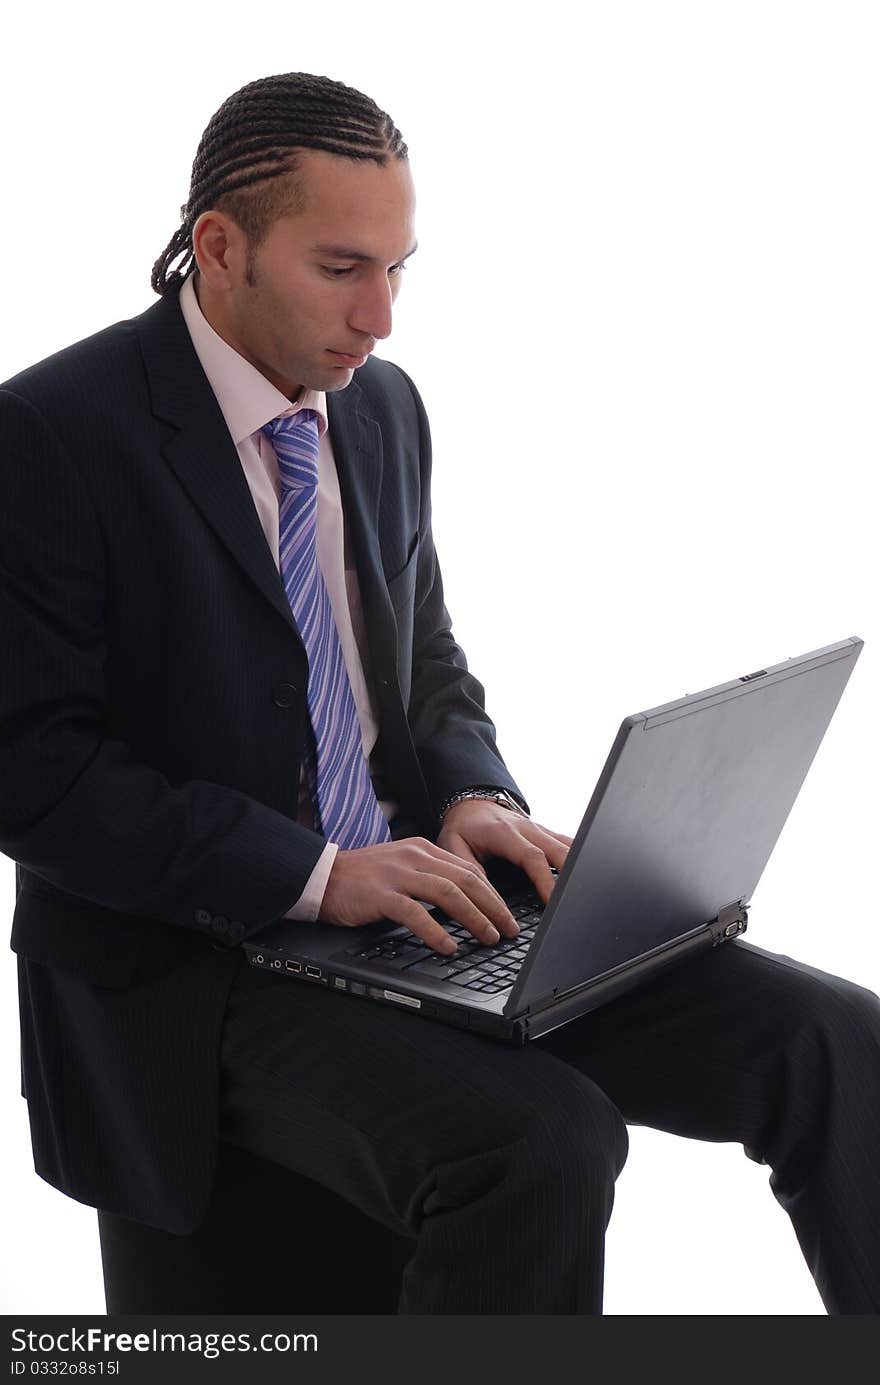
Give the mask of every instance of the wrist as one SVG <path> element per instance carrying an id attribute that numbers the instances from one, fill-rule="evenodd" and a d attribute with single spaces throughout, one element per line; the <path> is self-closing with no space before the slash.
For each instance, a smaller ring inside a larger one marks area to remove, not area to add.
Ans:
<path id="1" fill-rule="evenodd" d="M 438 816 L 439 828 L 443 827 L 446 816 L 452 809 L 461 803 L 481 800 L 494 802 L 499 806 L 520 815 L 528 817 L 528 813 L 507 789 L 489 786 L 475 786 L 457 792 L 449 796 L 441 805 Z"/>

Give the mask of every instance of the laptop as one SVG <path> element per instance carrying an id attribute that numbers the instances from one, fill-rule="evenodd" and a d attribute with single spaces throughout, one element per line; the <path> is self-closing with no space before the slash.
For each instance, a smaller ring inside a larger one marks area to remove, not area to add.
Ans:
<path id="1" fill-rule="evenodd" d="M 745 932 L 751 898 L 796 798 L 862 648 L 862 639 L 850 638 L 623 719 L 546 907 L 521 869 L 497 859 L 483 864 L 520 926 L 517 938 L 483 944 L 436 906 L 429 910 L 459 942 L 452 958 L 428 948 L 411 931 L 388 919 L 353 928 L 279 920 L 242 943 L 251 964 L 302 984 L 322 986 L 346 999 L 385 1004 L 516 1045 L 544 1035 L 705 949 L 722 946 Z"/>

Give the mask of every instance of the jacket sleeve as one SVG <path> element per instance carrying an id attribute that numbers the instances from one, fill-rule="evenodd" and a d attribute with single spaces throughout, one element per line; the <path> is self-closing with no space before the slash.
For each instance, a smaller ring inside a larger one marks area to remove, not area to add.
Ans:
<path id="1" fill-rule="evenodd" d="M 108 691 L 105 678 L 107 593 L 102 535 L 87 487 L 53 429 L 29 400 L 0 388 L 0 798 L 0 850 L 54 886 L 112 910 L 144 916 L 216 936 L 210 927 L 215 910 L 241 923 L 246 935 L 280 916 L 301 893 L 326 844 L 322 837 L 255 799 L 224 785 L 197 779 L 175 785 L 108 732 Z"/>
<path id="2" fill-rule="evenodd" d="M 436 813 L 446 797 L 463 788 L 481 786 L 507 788 L 529 812 L 528 804 L 509 772 L 496 743 L 496 729 L 485 709 L 485 688 L 469 670 L 466 655 L 453 636 L 450 616 L 444 602 L 443 584 L 432 533 L 430 492 L 432 461 L 430 430 L 425 407 L 411 379 L 401 370 L 412 394 L 418 419 L 421 466 L 419 540 L 415 597 L 412 680 L 408 719 L 418 758 Z"/>

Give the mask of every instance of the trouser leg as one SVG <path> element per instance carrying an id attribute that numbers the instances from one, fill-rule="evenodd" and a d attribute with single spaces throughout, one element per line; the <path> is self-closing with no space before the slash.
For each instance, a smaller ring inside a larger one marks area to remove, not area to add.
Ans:
<path id="1" fill-rule="evenodd" d="M 880 1002 L 875 994 L 853 983 L 737 940 L 706 954 L 539 1041 L 546 1051 L 569 1063 L 602 1088 L 629 1122 L 705 1140 L 741 1142 L 749 1158 L 771 1166 L 770 1189 L 790 1217 L 803 1254 L 829 1313 L 870 1314 L 880 1311 Z"/>
<path id="2" fill-rule="evenodd" d="M 274 978 L 257 976 L 234 993 L 224 1050 L 225 1136 L 327 1183 L 372 1216 L 419 1240 L 404 1286 L 402 1312 L 600 1312 L 604 1233 L 627 1146 L 620 1119 L 703 1140 L 740 1142 L 751 1159 L 771 1166 L 770 1187 L 791 1221 L 824 1303 L 830 1313 L 877 1313 L 880 1307 L 880 1003 L 871 991 L 742 941 L 714 950 L 519 1050 L 370 1004 L 279 981 L 271 1006 L 261 1014 Z M 507 1210 L 517 1204 L 524 1214 L 507 1221 Z"/>
<path id="3" fill-rule="evenodd" d="M 404 1274 L 400 1313 L 601 1313 L 605 1231 L 612 1211 L 614 1182 L 625 1160 L 628 1142 L 624 1120 L 602 1091 L 586 1076 L 535 1046 L 517 1049 L 373 1003 L 278 978 L 243 964 L 230 996 L 221 1052 L 221 1137 L 319 1181 L 389 1228 L 414 1239 L 414 1254 Z"/>

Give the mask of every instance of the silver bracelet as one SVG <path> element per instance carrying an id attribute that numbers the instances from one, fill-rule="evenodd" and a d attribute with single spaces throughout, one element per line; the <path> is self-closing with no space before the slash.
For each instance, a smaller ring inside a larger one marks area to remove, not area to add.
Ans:
<path id="1" fill-rule="evenodd" d="M 439 822 L 441 826 L 447 812 L 457 803 L 470 799 L 482 799 L 493 800 L 501 806 L 524 816 L 529 816 L 507 790 L 498 788 L 481 788 L 477 787 L 460 791 L 452 795 L 444 801 L 439 811 Z"/>

